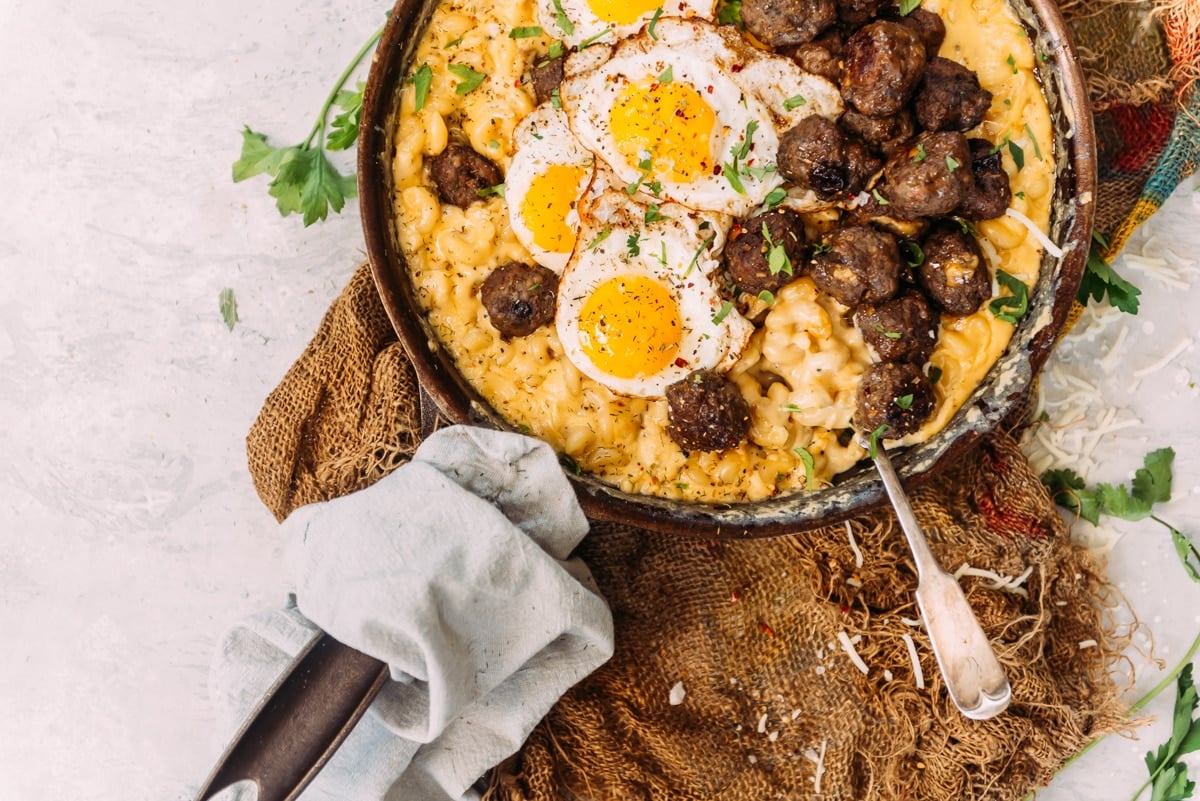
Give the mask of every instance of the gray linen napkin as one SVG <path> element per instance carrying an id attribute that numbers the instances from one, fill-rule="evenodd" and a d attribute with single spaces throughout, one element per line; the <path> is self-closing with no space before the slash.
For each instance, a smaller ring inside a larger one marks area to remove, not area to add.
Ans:
<path id="1" fill-rule="evenodd" d="M 469 788 L 488 769 L 513 753 L 562 693 L 609 658 L 613 648 L 612 618 L 585 565 L 568 557 L 589 527 L 552 450 L 542 442 L 514 434 L 457 426 L 436 432 L 419 448 L 411 462 L 363 491 L 295 511 L 284 524 L 294 559 L 296 580 L 294 605 L 247 620 L 227 634 L 214 664 L 211 683 L 222 731 L 231 734 L 288 662 L 321 628 L 342 642 L 388 663 L 392 677 L 353 732 L 301 798 L 306 799 L 440 801 L 470 797 Z"/>

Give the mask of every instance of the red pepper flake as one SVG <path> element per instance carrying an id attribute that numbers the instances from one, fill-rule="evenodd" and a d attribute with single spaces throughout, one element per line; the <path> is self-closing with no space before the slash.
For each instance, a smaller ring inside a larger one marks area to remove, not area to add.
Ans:
<path id="1" fill-rule="evenodd" d="M 688 362 L 682 357 L 675 358 L 674 365 L 680 368 L 685 368 L 688 366 Z"/>
<path id="2" fill-rule="evenodd" d="M 705 544 L 710 556 L 715 560 L 720 560 L 723 555 L 723 544 L 718 540 L 707 540 Z"/>
<path id="3" fill-rule="evenodd" d="M 840 610 L 842 614 L 848 614 L 850 610 L 849 606 L 845 604 L 840 605 Z"/>
<path id="4" fill-rule="evenodd" d="M 736 590 L 732 590 L 730 596 L 730 603 L 738 603 L 741 599 L 739 594 Z"/>
<path id="5" fill-rule="evenodd" d="M 731 65 L 731 71 L 734 73 L 740 73 L 743 69 L 743 65 L 739 64 Z"/>
<path id="6" fill-rule="evenodd" d="M 771 638 L 775 638 L 775 632 L 770 625 L 769 625 L 764 621 L 759 621 L 759 627 L 762 632 L 767 636 Z"/>

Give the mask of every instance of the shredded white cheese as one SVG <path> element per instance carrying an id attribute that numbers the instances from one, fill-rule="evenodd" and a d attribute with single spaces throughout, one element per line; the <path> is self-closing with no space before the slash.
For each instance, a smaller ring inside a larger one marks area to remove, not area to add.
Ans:
<path id="1" fill-rule="evenodd" d="M 845 525 L 848 537 L 850 547 L 855 556 L 855 564 L 857 568 L 863 567 L 864 558 L 862 553 L 857 544 L 850 522 L 846 521 Z"/>
<path id="2" fill-rule="evenodd" d="M 768 719 L 768 713 L 764 712 L 761 716 L 758 722 L 757 727 L 757 732 L 761 734 L 766 732 L 766 726 Z"/>
<path id="3" fill-rule="evenodd" d="M 851 639 L 844 630 L 838 632 L 838 639 L 843 649 L 852 662 L 859 670 L 862 674 L 867 674 L 870 670 L 858 653 Z"/>
<path id="4" fill-rule="evenodd" d="M 885 669 L 883 673 L 884 679 L 889 682 L 893 680 L 893 674 L 889 669 Z"/>
<path id="5" fill-rule="evenodd" d="M 924 689 L 925 685 L 924 678 L 914 640 L 906 631 L 902 636 L 905 642 L 910 659 L 913 668 L 915 684 L 917 689 Z"/>
<path id="6" fill-rule="evenodd" d="M 1093 648 L 1098 646 L 1098 642 L 1093 639 L 1088 639 L 1079 642 L 1078 645 L 1079 649 Z"/>
<path id="7" fill-rule="evenodd" d="M 771 731 L 768 735 L 768 741 L 774 742 L 778 739 L 779 735 L 779 731 Z"/>
<path id="8" fill-rule="evenodd" d="M 801 708 L 797 708 L 792 710 L 791 715 L 791 719 L 794 720 L 798 718 L 802 713 Z"/>
<path id="9" fill-rule="evenodd" d="M 1043 247 L 1052 257 L 1057 259 L 1062 258 L 1064 252 L 1060 247 L 1050 240 L 1048 236 L 1028 217 L 1011 206 L 1005 210 L 1007 215 L 1021 222 L 1040 243 Z"/>
<path id="10" fill-rule="evenodd" d="M 921 620 L 914 618 L 908 618 L 903 616 L 900 618 L 902 623 L 910 627 L 915 628 L 921 626 Z"/>
<path id="11" fill-rule="evenodd" d="M 1192 347 L 1195 342 L 1189 337 L 1178 342 L 1174 348 L 1166 355 L 1150 365 L 1138 369 L 1132 372 L 1134 376 L 1140 378 L 1152 374 L 1161 370 L 1181 354 Z"/>
<path id="12" fill-rule="evenodd" d="M 682 681 L 678 681 L 671 687 L 669 695 L 669 703 L 674 706 L 682 703 L 686 695 L 686 692 Z"/>
<path id="13" fill-rule="evenodd" d="M 956 580 L 965 575 L 990 580 L 990 584 L 985 585 L 987 589 L 1001 590 L 1027 597 L 1027 591 L 1021 586 L 1031 574 L 1033 569 L 1032 564 L 1018 577 L 1005 576 L 988 569 L 975 568 L 964 562 L 953 574 Z"/>
<path id="14" fill-rule="evenodd" d="M 828 737 L 824 737 L 819 751 L 811 748 L 805 750 L 803 755 L 816 765 L 814 779 L 814 793 L 821 794 L 821 785 L 825 769 L 824 762 L 828 741 Z"/>

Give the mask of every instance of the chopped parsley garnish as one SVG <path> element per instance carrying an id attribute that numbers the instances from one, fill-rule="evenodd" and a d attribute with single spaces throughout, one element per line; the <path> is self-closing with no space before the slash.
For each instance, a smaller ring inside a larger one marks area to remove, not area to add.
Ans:
<path id="1" fill-rule="evenodd" d="M 877 458 L 879 438 L 891 428 L 886 424 L 882 424 L 869 434 L 869 452 L 870 456 L 873 460 Z"/>
<path id="2" fill-rule="evenodd" d="M 579 45 L 580 49 L 585 49 L 599 40 L 612 32 L 612 28 L 605 28 L 605 29 L 584 40 Z"/>
<path id="3" fill-rule="evenodd" d="M 422 110 L 427 101 L 432 81 L 432 68 L 427 64 L 422 64 L 413 74 L 410 79 L 414 87 L 415 98 L 414 107 L 414 111 L 418 111 Z"/>
<path id="4" fill-rule="evenodd" d="M 685 276 L 691 273 L 698 263 L 700 257 L 711 245 L 715 240 L 716 234 L 712 232 L 705 240 L 696 251 L 693 255 L 685 272 Z"/>
<path id="5" fill-rule="evenodd" d="M 668 84 L 673 82 L 673 66 L 668 66 L 663 72 L 659 74 L 657 81 L 662 84 Z"/>
<path id="6" fill-rule="evenodd" d="M 229 331 L 232 331 L 239 320 L 237 309 L 237 304 L 233 288 L 224 288 L 219 294 L 219 309 L 223 320 Z"/>
<path id="7" fill-rule="evenodd" d="M 494 196 L 504 197 L 506 188 L 504 182 L 496 185 L 480 189 L 476 193 L 478 197 L 483 198 Z"/>
<path id="8" fill-rule="evenodd" d="M 742 4 L 741 0 L 725 0 L 717 11 L 717 20 L 719 24 L 731 24 L 741 27 L 742 23 L 741 14 Z"/>
<path id="9" fill-rule="evenodd" d="M 653 203 L 648 205 L 647 209 L 644 215 L 644 221 L 647 223 L 651 223 L 670 219 L 670 218 L 662 214 L 659 205 Z"/>
<path id="10" fill-rule="evenodd" d="M 793 274 L 793 266 L 782 243 L 773 241 L 766 222 L 762 222 L 762 234 L 768 247 L 767 260 L 770 274 L 775 275 L 782 272 L 789 276 Z"/>
<path id="11" fill-rule="evenodd" d="M 443 45 L 443 49 L 448 49 L 452 47 L 456 46 L 461 43 L 461 42 L 464 37 L 460 36 L 456 38 L 448 41 Z"/>
<path id="12" fill-rule="evenodd" d="M 550 99 L 552 107 L 557 110 L 562 108 L 562 104 L 560 92 L 560 88 L 555 86 L 550 95 Z"/>
<path id="13" fill-rule="evenodd" d="M 925 262 L 925 257 L 923 251 L 918 243 L 912 240 L 903 240 L 900 244 L 900 250 L 908 267 L 914 269 L 921 266 Z"/>
<path id="14" fill-rule="evenodd" d="M 1001 286 L 1007 288 L 1012 294 L 1007 296 L 997 297 L 990 302 L 988 307 L 992 314 L 998 319 L 1015 325 L 1025 314 L 1028 308 L 1028 288 L 1021 280 L 1002 270 L 996 270 L 996 279 Z"/>
<path id="15" fill-rule="evenodd" d="M 660 242 L 660 250 L 659 261 L 662 266 L 667 266 L 667 252 L 665 239 Z"/>
<path id="16" fill-rule="evenodd" d="M 913 162 L 919 163 L 925 160 L 927 156 L 923 143 L 918 143 L 915 154 L 913 156 Z"/>
<path id="17" fill-rule="evenodd" d="M 893 399 L 896 406 L 905 411 L 910 410 L 914 399 L 914 394 L 905 394 L 907 395 L 900 396 Z"/>
<path id="18" fill-rule="evenodd" d="M 1025 123 L 1024 128 L 1029 137 L 1033 147 L 1035 155 L 1039 160 L 1044 160 L 1039 144 L 1033 132 L 1028 123 Z"/>
<path id="19" fill-rule="evenodd" d="M 640 235 L 635 233 L 630 235 L 627 237 L 626 246 L 627 251 L 630 257 L 637 257 L 640 253 Z"/>
<path id="20" fill-rule="evenodd" d="M 720 324 L 728 315 L 732 310 L 734 305 L 732 301 L 725 301 L 719 311 L 711 318 L 714 325 Z"/>
<path id="21" fill-rule="evenodd" d="M 538 26 L 522 26 L 513 28 L 509 34 L 509 38 L 513 39 L 534 38 L 544 35 L 544 31 L 542 27 Z"/>
<path id="22" fill-rule="evenodd" d="M 942 369 L 936 366 L 931 365 L 928 370 L 928 374 L 931 384 L 937 384 L 940 380 L 943 374 Z"/>
<path id="23" fill-rule="evenodd" d="M 902 16 L 906 16 L 920 6 L 920 0 L 900 0 L 899 5 L 899 11 Z"/>
<path id="24" fill-rule="evenodd" d="M 653 40 L 657 40 L 656 26 L 664 11 L 664 6 L 659 6 L 655 11 L 647 27 L 647 32 Z"/>
<path id="25" fill-rule="evenodd" d="M 757 298 L 767 306 L 773 306 L 775 298 L 773 293 L 764 289 L 758 294 Z"/>
<path id="26" fill-rule="evenodd" d="M 812 249 L 813 256 L 830 252 L 832 248 L 831 244 L 827 242 L 822 242 L 814 245 Z"/>
<path id="27" fill-rule="evenodd" d="M 604 227 L 586 246 L 586 250 L 593 250 L 611 235 L 612 229 L 609 227 Z"/>
<path id="28" fill-rule="evenodd" d="M 793 451 L 801 461 L 804 466 L 805 472 L 805 485 L 806 489 L 812 489 L 814 482 L 815 461 L 812 453 L 805 448 L 801 447 L 795 447 Z"/>
<path id="29" fill-rule="evenodd" d="M 874 188 L 871 193 L 874 198 L 879 204 L 883 206 L 890 205 L 889 201 L 881 194 L 877 188 Z"/>
<path id="30" fill-rule="evenodd" d="M 961 166 L 959 162 L 950 155 L 948 153 L 945 158 L 945 163 L 949 172 L 953 173 L 955 171 Z"/>
<path id="31" fill-rule="evenodd" d="M 1013 75 L 1018 74 L 1018 67 L 1017 67 L 1014 55 L 1010 54 L 1006 57 L 1006 62 L 1010 67 Z"/>
<path id="32" fill-rule="evenodd" d="M 455 88 L 455 93 L 459 95 L 466 95 L 473 91 L 480 86 L 487 77 L 485 73 L 478 72 L 465 65 L 457 64 L 448 64 L 447 70 L 460 79 L 460 81 Z"/>
<path id="33" fill-rule="evenodd" d="M 900 339 L 902 336 L 901 332 L 885 330 L 881 324 L 875 324 L 874 329 L 877 333 L 881 333 L 885 338 L 896 340 Z"/>
<path id="34" fill-rule="evenodd" d="M 779 205 L 787 196 L 787 191 L 781 187 L 776 187 L 765 197 L 765 205 L 769 208 L 773 208 Z"/>
<path id="35" fill-rule="evenodd" d="M 561 3 L 561 0 L 553 0 L 553 7 L 556 13 L 555 21 L 557 26 L 566 34 L 570 35 L 574 33 L 575 28 L 574 24 L 567 15 Z"/>
<path id="36" fill-rule="evenodd" d="M 735 191 L 745 196 L 746 191 L 741 179 L 749 175 L 743 162 L 749 154 L 752 146 L 752 137 L 758 126 L 758 121 L 752 120 L 746 124 L 744 139 L 736 145 L 732 147 L 730 152 L 732 161 L 723 164 L 723 173 Z"/>
<path id="37" fill-rule="evenodd" d="M 546 57 L 549 61 L 564 56 L 564 47 L 561 41 L 555 40 L 557 41 L 552 42 L 547 51 Z"/>
<path id="38" fill-rule="evenodd" d="M 797 94 L 784 100 L 783 105 L 784 110 L 789 112 L 800 106 L 805 105 L 807 101 L 802 95 Z"/>

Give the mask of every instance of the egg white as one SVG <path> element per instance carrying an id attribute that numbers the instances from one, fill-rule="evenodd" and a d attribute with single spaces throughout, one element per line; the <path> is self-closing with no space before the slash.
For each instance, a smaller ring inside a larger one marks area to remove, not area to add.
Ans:
<path id="1" fill-rule="evenodd" d="M 843 110 L 839 90 L 827 80 L 804 72 L 792 60 L 764 53 L 745 43 L 736 30 L 699 21 L 668 18 L 658 21 L 653 37 L 645 30 L 618 43 L 602 63 L 586 50 L 568 58 L 567 77 L 559 91 L 572 130 L 585 147 L 599 155 L 622 183 L 648 201 L 656 199 L 681 203 L 695 209 L 744 216 L 763 203 L 769 193 L 784 182 L 775 168 L 780 133 L 812 113 L 836 118 Z M 672 82 L 690 86 L 716 115 L 709 142 L 696 148 L 706 167 L 690 180 L 673 180 L 659 168 L 667 153 L 659 153 L 652 173 L 645 171 L 646 162 L 628 158 L 612 124 L 615 105 L 630 87 Z M 573 60 L 588 60 L 583 69 Z"/>
<path id="2" fill-rule="evenodd" d="M 565 113 L 549 104 L 543 104 L 522 120 L 514 132 L 515 151 L 506 175 L 505 192 L 511 226 L 515 235 L 538 263 L 557 272 L 561 272 L 571 255 L 579 225 L 578 207 L 596 175 L 596 161 L 593 155 L 578 142 L 567 124 Z M 557 209 L 565 214 L 557 218 L 573 234 L 569 237 L 561 236 L 548 244 L 544 226 L 528 218 L 530 204 L 545 208 L 554 201 L 551 197 L 538 197 L 538 189 L 555 168 L 576 172 L 579 176 L 573 188 L 562 187 L 551 192 L 560 200 L 569 195 L 574 197 L 575 203 L 567 209 Z"/>
<path id="3" fill-rule="evenodd" d="M 551 36 L 562 40 L 573 47 L 595 42 L 611 42 L 638 32 L 642 27 L 653 23 L 657 31 L 658 20 L 668 17 L 696 17 L 712 20 L 717 0 L 537 0 L 538 17 L 544 30 Z"/>
<path id="4" fill-rule="evenodd" d="M 567 358 L 584 374 L 622 395 L 654 398 L 663 397 L 667 387 L 697 369 L 726 370 L 735 363 L 753 331 L 753 325 L 727 304 L 711 277 L 718 273 L 718 257 L 730 220 L 719 214 L 699 212 L 675 203 L 664 203 L 652 209 L 634 202 L 620 188 L 601 193 L 585 209 L 575 253 L 562 274 L 559 285 L 556 314 L 557 333 Z M 681 326 L 680 343 L 670 362 L 658 369 L 629 376 L 616 376 L 599 365 L 586 353 L 586 332 L 580 315 L 595 289 L 611 279 L 636 275 L 654 280 L 668 291 L 678 310 Z"/>

